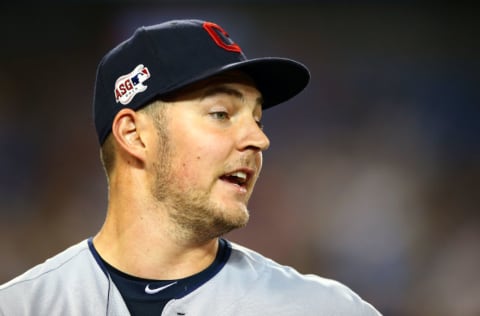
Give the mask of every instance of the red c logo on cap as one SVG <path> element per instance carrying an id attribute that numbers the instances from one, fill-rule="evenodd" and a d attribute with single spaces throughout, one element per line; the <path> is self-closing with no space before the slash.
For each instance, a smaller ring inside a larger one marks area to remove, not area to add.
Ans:
<path id="1" fill-rule="evenodd" d="M 227 33 L 218 25 L 214 23 L 210 22 L 204 22 L 203 27 L 208 33 L 212 38 L 217 45 L 222 48 L 228 51 L 236 52 L 241 53 L 241 49 L 239 45 L 238 45 L 232 41 Z M 227 40 L 229 41 L 231 42 L 227 42 Z"/>

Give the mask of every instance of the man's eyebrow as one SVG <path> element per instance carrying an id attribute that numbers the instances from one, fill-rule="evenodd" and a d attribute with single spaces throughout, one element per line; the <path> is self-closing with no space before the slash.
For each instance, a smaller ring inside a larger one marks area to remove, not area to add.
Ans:
<path id="1" fill-rule="evenodd" d="M 224 85 L 216 85 L 206 89 L 202 94 L 202 99 L 219 94 L 226 94 L 234 97 L 242 101 L 244 100 L 244 96 L 242 92 L 234 88 Z M 262 105 L 263 103 L 263 99 L 261 96 L 257 98 L 256 102 L 257 104 Z"/>

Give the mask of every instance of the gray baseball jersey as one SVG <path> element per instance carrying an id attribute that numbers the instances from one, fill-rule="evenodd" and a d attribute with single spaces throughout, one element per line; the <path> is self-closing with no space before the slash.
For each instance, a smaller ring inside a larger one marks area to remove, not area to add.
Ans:
<path id="1" fill-rule="evenodd" d="M 206 283 L 191 293 L 182 298 L 169 301 L 161 315 L 176 316 L 182 315 L 191 316 L 238 316 L 273 315 L 277 316 L 308 315 L 361 316 L 381 314 L 351 290 L 338 282 L 312 275 L 302 275 L 291 267 L 283 266 L 247 248 L 231 243 L 232 250 L 228 261 L 222 269 Z M 129 311 L 120 293 L 108 274 L 100 267 L 88 247 L 88 241 L 84 240 L 10 281 L 0 286 L 0 315 L 4 316 L 41 315 L 129 315 Z"/>

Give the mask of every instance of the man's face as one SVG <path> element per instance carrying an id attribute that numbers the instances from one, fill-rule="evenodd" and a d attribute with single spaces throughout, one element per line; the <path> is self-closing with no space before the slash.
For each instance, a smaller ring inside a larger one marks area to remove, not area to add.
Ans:
<path id="1" fill-rule="evenodd" d="M 245 78 L 236 74 L 216 77 L 186 91 L 164 110 L 164 133 L 159 133 L 157 156 L 153 156 L 155 177 L 152 191 L 155 198 L 166 206 L 170 217 L 178 228 L 176 232 L 191 240 L 204 241 L 245 225 L 249 217 L 247 205 L 262 166 L 262 153 L 269 145 L 269 141 L 260 126 L 262 112 L 260 92 Z"/>

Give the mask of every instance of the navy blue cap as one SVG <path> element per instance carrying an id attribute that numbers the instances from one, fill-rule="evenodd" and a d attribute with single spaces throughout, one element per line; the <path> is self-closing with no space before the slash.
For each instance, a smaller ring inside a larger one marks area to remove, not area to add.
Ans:
<path id="1" fill-rule="evenodd" d="M 265 109 L 286 101 L 304 89 L 309 82 L 310 76 L 308 69 L 299 62 L 285 58 L 270 57 L 247 59 L 240 48 L 221 27 L 214 23 L 198 20 L 175 20 L 156 25 L 138 28 L 131 37 L 117 46 L 105 55 L 98 66 L 93 103 L 94 117 L 99 143 L 102 145 L 111 130 L 113 121 L 117 113 L 123 108 L 139 109 L 156 99 L 199 81 L 228 70 L 240 70 L 251 76 L 264 101 L 263 108 Z"/>

